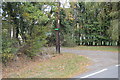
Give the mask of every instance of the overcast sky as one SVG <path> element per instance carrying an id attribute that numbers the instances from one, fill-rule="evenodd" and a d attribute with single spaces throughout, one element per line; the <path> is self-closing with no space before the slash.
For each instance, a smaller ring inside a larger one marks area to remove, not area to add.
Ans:
<path id="1" fill-rule="evenodd" d="M 60 0 L 61 5 L 62 3 L 61 7 L 63 7 L 63 4 L 65 8 L 69 8 L 70 7 L 69 0 Z"/>

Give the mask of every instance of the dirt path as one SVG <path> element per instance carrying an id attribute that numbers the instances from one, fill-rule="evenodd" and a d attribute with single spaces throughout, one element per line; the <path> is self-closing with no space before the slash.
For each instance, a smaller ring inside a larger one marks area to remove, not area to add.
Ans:
<path id="1" fill-rule="evenodd" d="M 90 71 L 93 71 L 105 68 L 106 67 L 107 67 L 118 64 L 118 52 L 114 52 L 102 51 L 88 50 L 77 50 L 65 48 L 61 48 L 62 53 L 63 52 L 72 53 L 85 56 L 89 58 L 93 63 L 92 65 L 87 67 Z"/>

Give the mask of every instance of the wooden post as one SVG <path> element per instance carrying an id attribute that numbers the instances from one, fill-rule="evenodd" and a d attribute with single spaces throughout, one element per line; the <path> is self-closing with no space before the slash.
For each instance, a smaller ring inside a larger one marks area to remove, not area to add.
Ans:
<path id="1" fill-rule="evenodd" d="M 56 30 L 56 53 L 60 53 L 60 2 L 58 2 L 58 6 L 57 19 L 57 29 L 59 30 Z"/>

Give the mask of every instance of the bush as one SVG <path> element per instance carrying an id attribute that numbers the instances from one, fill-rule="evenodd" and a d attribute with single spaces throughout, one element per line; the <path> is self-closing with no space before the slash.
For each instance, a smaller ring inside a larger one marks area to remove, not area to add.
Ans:
<path id="1" fill-rule="evenodd" d="M 18 52 L 16 51 L 20 48 L 16 47 L 18 45 L 15 43 L 19 43 L 16 41 L 18 40 L 12 39 L 9 37 L 7 32 L 5 30 L 4 32 L 4 28 L 3 30 L 2 34 L 3 32 L 2 41 L 2 62 L 5 63 L 9 60 L 12 59 L 13 59 L 13 56 Z"/>
<path id="2" fill-rule="evenodd" d="M 38 52 L 42 51 L 39 49 L 44 46 L 46 43 L 47 42 L 46 39 L 47 36 L 46 35 L 47 29 L 46 31 L 47 28 L 43 26 L 42 27 L 36 26 L 35 26 L 33 30 L 33 31 L 30 36 L 28 36 L 26 44 L 26 48 L 25 46 L 24 50 L 23 54 L 24 52 L 27 56 L 32 58 L 34 56 L 38 54 Z"/>
<path id="3" fill-rule="evenodd" d="M 15 56 L 11 53 L 3 53 L 2 56 L 2 61 L 5 65 L 7 62 L 7 61 L 12 60 L 14 57 Z"/>

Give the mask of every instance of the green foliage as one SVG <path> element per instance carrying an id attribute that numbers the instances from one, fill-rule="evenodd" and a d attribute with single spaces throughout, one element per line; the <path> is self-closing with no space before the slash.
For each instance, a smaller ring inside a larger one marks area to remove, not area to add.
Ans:
<path id="1" fill-rule="evenodd" d="M 112 40 L 117 40 L 115 41 L 119 40 L 119 36 L 120 36 L 118 27 L 119 23 L 118 20 L 112 20 L 111 22 L 111 26 L 108 30 L 108 33 Z"/>
<path id="2" fill-rule="evenodd" d="M 100 43 L 100 45 L 105 45 L 107 44 L 102 44 L 102 42 L 104 42 L 106 43 L 106 41 L 113 43 L 110 41 L 114 40 L 112 41 L 117 41 L 118 39 L 118 32 L 117 28 L 118 28 L 117 26 L 118 24 L 116 20 L 118 17 L 118 5 L 117 1 L 116 3 L 110 3 L 102 2 L 104 3 L 99 2 L 99 3 L 92 2 L 82 3 L 84 2 L 79 2 L 78 5 L 75 10 L 77 11 L 75 12 L 80 14 L 76 14 L 78 23 L 79 23 L 79 28 L 77 28 L 75 32 L 76 32 L 75 34 L 77 42 L 80 43 L 80 42 L 85 43 L 81 45 L 88 45 L 88 43 L 90 44 L 91 42 Z M 78 39 L 82 37 L 85 37 L 81 39 Z M 114 23 L 113 21 L 114 19 Z M 82 36 L 83 35 L 85 36 Z"/>
<path id="3" fill-rule="evenodd" d="M 28 48 L 26 48 L 24 53 L 30 57 L 34 56 L 38 53 L 40 52 L 40 48 L 44 46 L 45 45 L 47 41 L 46 42 L 47 35 L 46 35 L 48 31 L 49 30 L 47 26 L 46 26 L 49 20 L 48 16 L 46 14 L 45 15 L 43 11 L 39 9 L 39 6 L 43 4 L 36 3 L 36 5 L 33 5 L 33 3 L 23 3 L 25 4 L 21 5 L 21 10 L 23 11 L 22 15 L 23 17 L 27 22 L 29 27 L 27 31 L 26 32 L 26 41 L 25 43 L 27 47 Z M 29 33 L 27 33 L 28 32 L 29 30 Z"/>
<path id="4" fill-rule="evenodd" d="M 3 36 L 2 43 L 3 49 L 2 47 L 2 52 L 4 55 L 2 56 L 4 60 L 9 60 L 9 54 L 11 54 L 15 55 L 16 52 L 16 55 L 19 50 L 21 53 L 25 53 L 27 56 L 32 57 L 36 55 L 36 54 L 40 52 L 40 48 L 44 46 L 45 46 L 46 42 L 47 35 L 46 35 L 49 30 L 48 26 L 51 18 L 48 18 L 47 12 L 46 15 L 43 10 L 40 8 L 45 4 L 43 3 L 22 2 L 18 2 L 12 3 L 6 2 L 8 3 L 3 3 L 2 8 L 4 12 L 3 13 Z"/>
<path id="5" fill-rule="evenodd" d="M 17 46 L 17 40 L 13 39 L 10 39 L 9 35 L 8 37 L 8 33 L 7 29 L 3 29 L 2 32 L 2 62 L 5 63 L 10 60 L 13 59 L 14 55 L 18 52 L 16 51 L 20 48 L 15 47 Z"/>
<path id="6" fill-rule="evenodd" d="M 6 64 L 6 63 L 14 58 L 14 55 L 11 53 L 3 53 L 2 56 L 2 63 Z"/>
<path id="7" fill-rule="evenodd" d="M 31 31 L 33 31 L 31 35 L 31 36 L 26 37 L 28 38 L 26 44 L 28 47 L 27 46 L 24 53 L 30 57 L 33 57 L 34 56 L 41 51 L 40 48 L 44 46 L 46 44 L 47 40 L 46 41 L 47 35 L 46 36 L 47 28 L 48 27 L 42 26 L 43 27 L 38 26 L 34 26 L 33 30 Z M 46 32 L 45 33 L 45 31 L 46 31 Z"/>
<path id="8" fill-rule="evenodd" d="M 2 34 L 2 52 L 5 53 L 13 53 L 17 50 L 13 50 L 12 46 L 13 47 L 14 47 L 13 44 L 15 41 L 16 40 L 11 40 L 9 36 L 8 37 L 8 33 L 7 29 L 3 29 Z"/>

